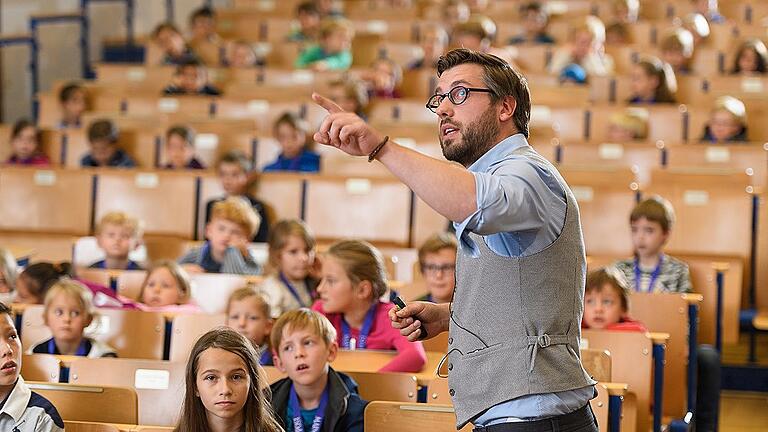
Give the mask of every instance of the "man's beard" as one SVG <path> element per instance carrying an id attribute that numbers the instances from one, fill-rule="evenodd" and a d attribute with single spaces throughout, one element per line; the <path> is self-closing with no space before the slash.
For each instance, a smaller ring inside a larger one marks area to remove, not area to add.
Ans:
<path id="1" fill-rule="evenodd" d="M 449 120 L 446 122 L 456 126 L 461 136 L 461 141 L 455 144 L 451 138 L 443 140 L 441 127 L 440 142 L 444 157 L 448 160 L 458 162 L 467 168 L 480 158 L 490 147 L 494 145 L 500 131 L 499 125 L 496 118 L 496 111 L 492 105 L 476 120 L 468 125 L 466 128 L 460 123 Z"/>

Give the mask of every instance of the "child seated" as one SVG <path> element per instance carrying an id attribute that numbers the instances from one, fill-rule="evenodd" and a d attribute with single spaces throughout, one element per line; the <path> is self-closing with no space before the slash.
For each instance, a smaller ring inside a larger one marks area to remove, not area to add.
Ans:
<path id="1" fill-rule="evenodd" d="M 350 377 L 333 369 L 330 364 L 336 357 L 338 348 L 336 331 L 333 326 L 323 315 L 305 308 L 285 313 L 275 324 L 271 339 L 274 350 L 274 360 L 277 368 L 289 376 L 271 385 L 273 411 L 284 430 L 295 432 L 312 430 L 364 432 L 364 411 L 367 404 L 357 393 L 357 385 Z"/>
<path id="2" fill-rule="evenodd" d="M 455 272 L 457 245 L 455 234 L 445 232 L 435 234 L 427 239 L 418 250 L 419 265 L 428 293 L 417 300 L 438 303 L 447 303 L 452 301 L 455 284 Z"/>
<path id="3" fill-rule="evenodd" d="M 205 43 L 220 44 L 221 40 L 216 31 L 216 14 L 214 9 L 208 6 L 202 6 L 192 12 L 189 17 L 189 22 L 191 34 L 190 44 Z"/>
<path id="4" fill-rule="evenodd" d="M 366 112 L 369 105 L 369 96 L 364 84 L 360 81 L 347 78 L 333 81 L 328 84 L 328 92 L 329 98 L 347 112 L 352 112 L 365 120 L 368 118 Z"/>
<path id="5" fill-rule="evenodd" d="M 683 28 L 691 32 L 694 38 L 694 48 L 698 47 L 705 44 L 711 32 L 709 24 L 707 20 L 703 15 L 696 13 L 692 13 L 685 16 L 682 21 Z"/>
<path id="6" fill-rule="evenodd" d="M 269 303 L 263 295 L 251 288 L 245 287 L 232 292 L 227 303 L 227 309 L 226 313 L 227 319 L 226 325 L 247 338 L 259 352 L 259 364 L 273 366 L 272 351 L 268 342 L 273 324 Z"/>
<path id="7" fill-rule="evenodd" d="M 49 158 L 39 150 L 39 145 L 38 132 L 33 123 L 25 119 L 21 119 L 14 124 L 10 137 L 11 151 L 11 155 L 6 163 L 11 165 L 46 166 L 50 165 Z"/>
<path id="8" fill-rule="evenodd" d="M 631 83 L 632 95 L 628 102 L 631 104 L 641 104 L 674 103 L 676 99 L 677 84 L 674 73 L 671 66 L 654 57 L 649 57 L 642 59 L 632 66 L 631 76 Z"/>
<path id="9" fill-rule="evenodd" d="M 568 65 L 578 65 L 585 71 L 587 76 L 605 76 L 613 73 L 614 66 L 613 59 L 604 52 L 605 32 L 605 27 L 602 21 L 594 16 L 587 16 L 570 31 L 570 41 L 563 47 L 554 52 L 549 68 L 551 73 L 559 76 Z"/>
<path id="10" fill-rule="evenodd" d="M 250 239 L 257 230 L 260 222 L 259 217 L 245 199 L 237 197 L 230 197 L 214 204 L 211 213 L 211 220 L 207 223 L 205 232 L 206 242 L 201 246 L 192 249 L 179 259 L 179 263 L 188 271 L 194 273 L 202 272 L 256 275 L 261 273 L 261 267 L 254 260 L 247 247 Z"/>
<path id="11" fill-rule="evenodd" d="M 399 92 L 398 87 L 402 81 L 402 68 L 392 60 L 384 58 L 380 58 L 373 61 L 368 70 L 363 73 L 363 78 L 368 84 L 369 97 L 376 99 L 396 99 L 401 97 Z"/>
<path id="12" fill-rule="evenodd" d="M 323 22 L 320 28 L 319 37 L 319 43 L 308 47 L 301 52 L 295 63 L 295 67 L 301 69 L 308 68 L 316 72 L 348 69 L 352 64 L 351 44 L 353 35 L 352 27 L 345 20 L 334 19 Z"/>
<path id="13" fill-rule="evenodd" d="M 247 339 L 233 330 L 225 327 L 219 327 L 208 332 L 199 338 L 192 349 L 187 364 L 185 375 L 185 394 L 178 423 L 173 432 L 208 431 L 241 431 L 282 432 L 270 409 L 268 393 L 263 391 L 268 383 L 264 381 L 266 376 L 259 366 L 256 351 Z"/>
<path id="14" fill-rule="evenodd" d="M 230 44 L 227 52 L 226 65 L 231 68 L 242 69 L 250 68 L 255 66 L 260 63 L 256 53 L 250 43 L 244 40 L 236 40 Z"/>
<path id="15" fill-rule="evenodd" d="M 111 120 L 105 119 L 95 120 L 88 128 L 88 137 L 90 152 L 81 159 L 81 167 L 119 167 L 128 168 L 135 167 L 136 164 L 128 154 L 118 147 L 119 131 L 117 127 Z"/>
<path id="16" fill-rule="evenodd" d="M 662 60 L 670 65 L 677 75 L 684 74 L 691 74 L 690 64 L 694 53 L 694 38 L 691 32 L 682 28 L 676 28 L 670 33 L 663 37 L 659 44 L 662 55 Z"/>
<path id="17" fill-rule="evenodd" d="M 15 296 L 15 288 L 18 275 L 18 268 L 16 259 L 13 256 L 10 251 L 0 247 L 0 303 L 7 304 L 12 304 Z"/>
<path id="18" fill-rule="evenodd" d="M 115 350 L 102 342 L 84 336 L 84 331 L 92 322 L 96 314 L 92 301 L 92 293 L 87 287 L 76 281 L 69 279 L 62 279 L 54 284 L 46 294 L 44 304 L 44 323 L 51 330 L 52 338 L 37 344 L 28 351 L 29 354 L 48 354 L 82 356 L 90 358 L 111 357 L 117 357 Z"/>
<path id="19" fill-rule="evenodd" d="M 142 225 L 139 220 L 122 212 L 110 212 L 101 217 L 96 229 L 96 237 L 98 246 L 104 251 L 106 259 L 92 263 L 88 268 L 127 270 L 142 270 L 141 265 L 129 259 L 129 254 L 141 244 L 142 236 Z"/>
<path id="20" fill-rule="evenodd" d="M 59 126 L 60 129 L 75 128 L 81 127 L 81 120 L 82 114 L 87 110 L 87 95 L 85 89 L 80 85 L 76 83 L 70 83 L 61 88 L 58 95 L 62 116 Z"/>
<path id="21" fill-rule="evenodd" d="M 202 95 L 217 96 L 221 95 L 221 91 L 215 87 L 208 83 L 207 71 L 201 62 L 197 60 L 190 60 L 188 61 L 180 62 L 176 67 L 172 83 L 163 90 L 163 95 Z"/>
<path id="22" fill-rule="evenodd" d="M 734 59 L 733 67 L 731 73 L 735 75 L 740 74 L 745 76 L 762 75 L 768 72 L 768 49 L 763 41 L 759 39 L 750 39 L 741 44 Z"/>
<path id="23" fill-rule="evenodd" d="M 748 142 L 746 114 L 746 109 L 744 103 L 740 100 L 731 96 L 721 96 L 716 100 L 708 121 L 705 126 L 701 141 L 711 143 Z"/>
<path id="24" fill-rule="evenodd" d="M 282 151 L 277 160 L 263 168 L 263 172 L 279 171 L 320 172 L 320 155 L 309 148 L 312 143 L 311 136 L 309 132 L 309 128 L 305 121 L 295 114 L 290 112 L 285 112 L 275 121 L 274 128 L 274 135 L 281 147 Z"/>
<path id="25" fill-rule="evenodd" d="M 638 292 L 675 292 L 686 293 L 692 290 L 688 266 L 683 262 L 663 253 L 663 249 L 669 239 L 674 222 L 674 210 L 669 202 L 658 196 L 654 196 L 643 201 L 635 206 L 630 216 L 631 237 L 634 250 L 634 258 L 617 262 L 613 265 L 624 274 L 631 287 Z"/>
<path id="26" fill-rule="evenodd" d="M 641 322 L 631 319 L 629 315 L 629 289 L 624 275 L 616 269 L 611 267 L 606 267 L 591 272 L 587 275 L 584 302 L 584 313 L 581 327 L 585 329 L 614 330 L 642 332 L 648 331 Z"/>
<path id="27" fill-rule="evenodd" d="M 710 22 L 714 24 L 721 24 L 726 22 L 726 18 L 720 14 L 717 0 L 691 0 L 692 5 L 693 4 L 695 11 L 703 15 Z"/>
<path id="28" fill-rule="evenodd" d="M 520 6 L 520 14 L 522 21 L 524 32 L 510 39 L 508 43 L 512 45 L 523 44 L 555 44 L 554 38 L 547 33 L 547 29 L 549 17 L 547 12 L 543 4 L 537 1 L 531 1 Z"/>
<path id="29" fill-rule="evenodd" d="M 176 65 L 191 61 L 199 61 L 198 57 L 187 45 L 181 33 L 173 23 L 168 22 L 157 25 L 152 33 L 152 41 L 159 46 L 163 52 L 163 56 L 160 62 L 163 65 Z"/>
<path id="30" fill-rule="evenodd" d="M 148 311 L 173 312 L 201 312 L 200 308 L 190 299 L 191 289 L 189 277 L 186 271 L 173 261 L 164 261 L 156 262 L 148 271 L 146 278 L 142 284 L 139 296 L 139 308 Z"/>
<path id="31" fill-rule="evenodd" d="M 310 307 L 316 298 L 316 289 L 318 282 L 312 275 L 313 266 L 315 262 L 315 240 L 306 224 L 299 220 L 283 220 L 275 224 L 271 231 L 269 241 L 268 275 L 262 284 L 261 289 L 266 295 L 271 307 L 272 316 L 276 318 L 285 312 L 303 307 Z"/>
<path id="32" fill-rule="evenodd" d="M 362 349 L 397 350 L 398 355 L 380 370 L 383 372 L 419 372 L 426 362 L 426 355 L 421 342 L 410 342 L 395 329 L 391 325 L 388 314 L 395 304 L 380 301 L 387 291 L 387 281 L 386 272 L 380 252 L 368 243 L 360 241 L 340 241 L 330 247 L 323 260 L 322 271 L 323 278 L 318 288 L 320 299 L 313 305 L 313 309 L 327 316 L 337 331 L 339 346 L 344 349 Z"/>
<path id="33" fill-rule="evenodd" d="M 420 39 L 421 57 L 407 66 L 408 70 L 427 68 L 436 68 L 438 60 L 445 52 L 449 42 L 449 36 L 445 29 L 441 26 L 436 24 L 431 24 L 421 28 Z"/>
<path id="34" fill-rule="evenodd" d="M 611 115 L 608 127 L 607 136 L 607 142 L 620 144 L 635 141 L 642 141 L 647 139 L 648 131 L 648 121 L 647 116 L 644 116 L 637 112 L 629 110 L 628 110 Z"/>
<path id="35" fill-rule="evenodd" d="M 314 1 L 306 1 L 299 4 L 296 9 L 296 19 L 298 23 L 298 27 L 296 28 L 288 35 L 287 40 L 293 42 L 312 42 L 317 40 L 321 21 L 320 17 L 320 13 Z"/>
<path id="36" fill-rule="evenodd" d="M 31 391 L 20 374 L 22 363 L 22 350 L 21 339 L 14 325 L 13 312 L 6 304 L 0 302 L 0 362 L 3 366 L 0 376 L 0 398 L 3 402 L 3 406 L 0 412 L 0 430 L 18 432 L 64 432 L 64 423 L 55 407 L 46 399 L 35 392 Z"/>
<path id="37" fill-rule="evenodd" d="M 254 242 L 267 242 L 269 229 L 269 221 L 265 204 L 252 196 L 250 191 L 253 189 L 255 176 L 252 172 L 252 166 L 250 161 L 242 152 L 236 151 L 231 151 L 222 156 L 217 165 L 217 172 L 226 196 L 212 199 L 206 203 L 205 223 L 210 222 L 211 211 L 215 203 L 222 201 L 227 197 L 232 196 L 241 197 L 248 200 L 253 209 L 257 213 L 260 218 L 261 222 L 256 233 L 251 240 Z"/>
<path id="38" fill-rule="evenodd" d="M 26 304 L 42 304 L 49 289 L 63 277 L 72 277 L 72 268 L 70 264 L 65 262 L 55 264 L 47 262 L 41 262 L 27 266 L 19 275 L 16 281 L 16 297 L 15 302 Z"/>
<path id="39" fill-rule="evenodd" d="M 496 35 L 497 27 L 494 21 L 485 16 L 476 15 L 471 17 L 468 21 L 456 25 L 453 30 L 453 36 L 454 42 L 457 47 L 483 52 L 489 52 L 491 49 L 491 44 Z"/>
<path id="40" fill-rule="evenodd" d="M 182 125 L 175 125 L 168 129 L 166 133 L 165 148 L 167 162 L 165 166 L 166 169 L 205 169 L 204 165 L 195 157 L 195 146 L 194 148 L 195 133 L 190 127 Z"/>

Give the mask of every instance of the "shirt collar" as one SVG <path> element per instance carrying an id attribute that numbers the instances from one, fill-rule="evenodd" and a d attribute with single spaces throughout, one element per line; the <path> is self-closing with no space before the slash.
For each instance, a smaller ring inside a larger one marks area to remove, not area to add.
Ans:
<path id="1" fill-rule="evenodd" d="M 489 150 L 484 154 L 468 168 L 469 171 L 474 172 L 486 172 L 491 166 L 493 164 L 501 160 L 510 153 L 524 146 L 529 145 L 525 137 L 522 133 L 518 133 L 504 139 Z"/>
<path id="2" fill-rule="evenodd" d="M 0 411 L 0 415 L 5 414 L 11 416 L 16 423 L 21 419 L 25 412 L 31 396 L 31 391 L 20 375 L 5 403 Z"/>

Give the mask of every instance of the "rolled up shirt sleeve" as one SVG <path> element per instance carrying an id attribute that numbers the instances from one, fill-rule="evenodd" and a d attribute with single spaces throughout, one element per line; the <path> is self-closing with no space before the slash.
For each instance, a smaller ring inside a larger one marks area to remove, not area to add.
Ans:
<path id="1" fill-rule="evenodd" d="M 470 232 L 485 236 L 501 233 L 535 233 L 545 231 L 554 231 L 547 237 L 556 238 L 562 227 L 566 207 L 564 191 L 552 174 L 546 168 L 523 158 L 512 157 L 496 163 L 485 172 L 472 172 L 475 178 L 476 190 L 477 210 L 467 218 L 456 225 L 456 233 L 463 246 L 468 247 L 470 251 L 476 251 L 476 247 L 465 233 Z M 510 255 L 518 255 L 516 251 L 509 251 Z"/>

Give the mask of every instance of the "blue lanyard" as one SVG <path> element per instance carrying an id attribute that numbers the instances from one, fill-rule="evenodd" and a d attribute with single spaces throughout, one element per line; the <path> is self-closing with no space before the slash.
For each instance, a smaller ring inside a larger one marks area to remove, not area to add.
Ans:
<path id="1" fill-rule="evenodd" d="M 292 420 L 294 432 L 304 432 L 304 427 L 298 398 L 293 385 L 290 386 L 289 402 L 292 413 Z M 325 416 L 325 411 L 329 399 L 328 386 L 326 383 L 326 387 L 323 392 L 321 398 L 320 403 L 317 409 L 314 419 L 312 423 L 311 432 L 319 432 L 322 427 Z"/>
<path id="2" fill-rule="evenodd" d="M 302 300 L 297 290 L 296 289 L 285 276 L 281 271 L 279 277 L 281 281 L 288 289 L 292 295 L 296 300 L 299 303 L 300 307 L 309 307 Z M 311 292 L 307 289 L 308 293 L 310 294 L 310 298 L 312 298 Z"/>
<path id="3" fill-rule="evenodd" d="M 260 358 L 260 365 L 264 366 L 265 365 L 270 365 L 272 360 L 272 355 L 270 350 L 268 349 L 263 349 Z"/>
<path id="4" fill-rule="evenodd" d="M 647 292 L 652 293 L 653 291 L 653 287 L 661 272 L 661 268 L 664 260 L 664 256 L 663 254 L 659 256 L 659 261 L 656 267 L 653 271 L 649 283 Z M 635 292 L 641 292 L 641 272 L 638 259 L 636 256 L 634 261 L 635 283 Z"/>
<path id="5" fill-rule="evenodd" d="M 367 339 L 372 327 L 375 317 L 376 309 L 379 303 L 374 303 L 367 313 L 362 327 L 359 333 L 359 339 L 356 345 L 355 349 L 365 349 L 367 346 Z M 349 326 L 345 319 L 342 316 L 341 328 L 342 326 L 342 341 L 341 348 L 351 349 L 351 331 Z"/>
<path id="6" fill-rule="evenodd" d="M 86 349 L 86 339 L 83 339 L 78 347 L 76 351 L 75 356 L 87 356 L 88 352 Z M 48 354 L 60 354 L 56 346 L 53 337 L 48 342 Z"/>

